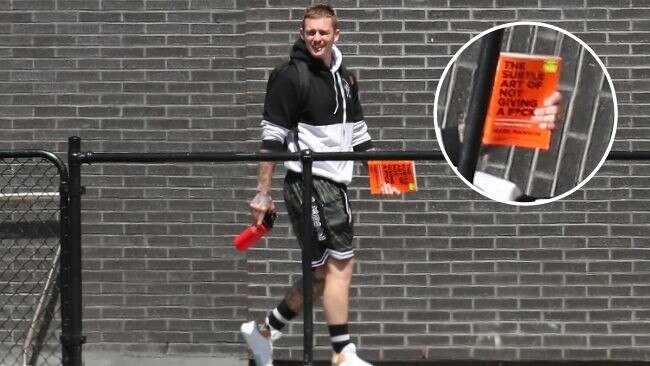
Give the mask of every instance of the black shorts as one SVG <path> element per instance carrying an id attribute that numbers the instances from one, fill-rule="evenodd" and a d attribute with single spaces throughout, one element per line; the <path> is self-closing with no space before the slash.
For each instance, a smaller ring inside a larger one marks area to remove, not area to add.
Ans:
<path id="1" fill-rule="evenodd" d="M 353 230 L 353 222 L 345 185 L 324 178 L 313 176 L 312 211 L 311 217 L 313 225 L 313 230 L 311 243 L 313 243 L 311 260 L 313 268 L 323 265 L 330 256 L 337 259 L 347 259 L 353 257 L 354 253 L 352 248 Z M 302 175 L 291 171 L 285 176 L 284 187 L 284 194 L 285 202 L 291 223 L 302 249 L 303 245 L 300 237 L 302 218 Z"/>

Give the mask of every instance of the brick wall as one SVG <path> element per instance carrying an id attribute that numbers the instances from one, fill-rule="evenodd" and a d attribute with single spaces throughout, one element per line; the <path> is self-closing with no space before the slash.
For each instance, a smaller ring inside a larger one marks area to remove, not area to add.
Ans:
<path id="1" fill-rule="evenodd" d="M 382 200 L 369 196 L 363 175 L 354 181 L 350 190 L 357 225 L 358 273 L 353 282 L 351 328 L 364 356 L 372 360 L 457 359 L 647 359 L 650 295 L 646 282 L 649 267 L 647 163 L 608 162 L 584 188 L 564 200 L 539 207 L 513 207 L 489 201 L 465 187 L 443 162 L 418 164 L 420 193 Z M 85 151 L 218 151 L 255 149 L 266 75 L 287 55 L 307 1 L 228 1 L 214 0 L 150 1 L 4 1 L 0 1 L 0 123 L 4 127 L 0 149 L 36 147 L 64 153 L 68 135 L 81 135 Z M 247 200 L 254 194 L 254 164 L 162 164 L 164 165 L 109 164 L 84 167 L 84 286 L 86 350 L 159 355 L 248 355 L 237 332 L 240 321 L 265 314 L 299 272 L 299 254 L 283 214 L 271 238 L 242 256 L 231 249 L 229 239 L 247 223 Z M 619 102 L 619 124 L 614 150 L 650 150 L 648 117 L 650 4 L 643 1 L 528 1 L 354 1 L 337 1 L 343 34 L 340 45 L 349 67 L 358 73 L 370 131 L 382 150 L 434 149 L 433 102 L 438 79 L 453 54 L 476 34 L 497 24 L 517 20 L 536 20 L 563 27 L 587 42 L 601 57 L 613 79 Z M 298 321 L 278 344 L 278 358 L 300 359 L 301 325 Z M 329 345 L 318 307 L 316 332 L 317 358 L 329 357 Z"/>

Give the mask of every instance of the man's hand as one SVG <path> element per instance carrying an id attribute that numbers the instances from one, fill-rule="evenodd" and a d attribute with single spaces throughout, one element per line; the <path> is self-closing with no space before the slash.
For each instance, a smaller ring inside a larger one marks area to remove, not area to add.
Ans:
<path id="1" fill-rule="evenodd" d="M 249 205 L 251 214 L 252 222 L 257 225 L 261 225 L 267 212 L 275 212 L 276 210 L 275 206 L 271 197 L 269 193 L 262 192 L 258 192 L 254 198 L 251 201 Z"/>
<path id="2" fill-rule="evenodd" d="M 532 120 L 538 122 L 540 127 L 546 129 L 554 129 L 557 123 L 561 122 L 561 112 L 562 93 L 556 91 L 544 101 L 543 106 L 535 109 L 533 113 Z"/>
<path id="3" fill-rule="evenodd" d="M 398 195 L 402 193 L 401 191 L 400 191 L 395 187 L 389 183 L 384 183 L 381 188 L 380 194 L 385 195 Z M 366 168 L 366 169 L 369 173 L 368 165 L 368 162 L 364 161 L 363 163 Z M 374 147 L 370 149 L 369 148 L 368 152 L 377 151 Z"/>
<path id="4" fill-rule="evenodd" d="M 402 193 L 402 192 L 391 184 L 389 183 L 384 183 L 381 188 L 381 192 L 379 192 L 383 195 L 398 195 Z"/>

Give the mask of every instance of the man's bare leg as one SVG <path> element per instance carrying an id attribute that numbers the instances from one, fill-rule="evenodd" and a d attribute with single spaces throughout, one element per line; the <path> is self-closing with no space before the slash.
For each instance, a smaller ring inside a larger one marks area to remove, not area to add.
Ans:
<path id="1" fill-rule="evenodd" d="M 286 291 L 284 299 L 281 302 L 268 316 L 268 325 L 274 329 L 279 331 L 295 316 L 302 311 L 304 305 L 303 284 L 302 276 Z M 315 300 L 322 296 L 325 287 L 327 270 L 326 266 L 321 266 L 314 269 L 313 274 L 313 296 Z M 263 326 L 261 332 L 265 335 L 270 335 L 270 329 Z"/>
<path id="2" fill-rule="evenodd" d="M 325 285 L 323 295 L 323 305 L 325 317 L 328 324 L 342 324 L 348 322 L 349 298 L 349 291 L 354 265 L 354 259 L 339 260 L 333 258 L 329 258 L 326 263 L 327 271 L 325 278 Z"/>
<path id="3" fill-rule="evenodd" d="M 304 306 L 303 283 L 303 278 L 301 275 L 300 278 L 289 288 L 285 294 L 284 301 L 286 301 L 290 309 L 297 313 L 301 312 Z M 325 285 L 326 277 L 326 269 L 323 265 L 314 269 L 313 274 L 313 296 L 315 300 L 322 296 Z"/>
<path id="4" fill-rule="evenodd" d="M 354 266 L 354 259 L 337 260 L 339 259 L 329 258 L 326 263 L 327 271 L 323 296 L 323 304 L 324 312 L 330 335 L 333 349 L 336 353 L 340 353 L 344 347 L 350 343 L 350 338 L 348 329 L 349 309 L 349 292 Z"/>

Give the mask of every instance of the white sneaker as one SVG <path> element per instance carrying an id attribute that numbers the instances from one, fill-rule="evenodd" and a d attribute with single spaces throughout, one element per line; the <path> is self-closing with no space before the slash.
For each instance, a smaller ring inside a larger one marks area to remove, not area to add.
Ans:
<path id="1" fill-rule="evenodd" d="M 282 333 L 276 330 L 271 330 L 270 335 L 266 336 L 259 332 L 258 326 L 255 321 L 251 321 L 242 324 L 240 330 L 242 334 L 253 354 L 255 362 L 257 366 L 273 366 L 273 358 L 272 360 L 273 347 L 272 342 L 280 338 Z"/>
<path id="2" fill-rule="evenodd" d="M 372 364 L 364 361 L 357 356 L 356 351 L 356 347 L 352 342 L 344 347 L 341 353 L 335 354 L 332 359 L 332 366 L 372 366 Z"/>

